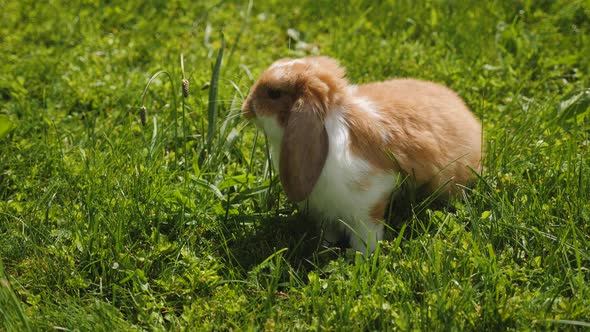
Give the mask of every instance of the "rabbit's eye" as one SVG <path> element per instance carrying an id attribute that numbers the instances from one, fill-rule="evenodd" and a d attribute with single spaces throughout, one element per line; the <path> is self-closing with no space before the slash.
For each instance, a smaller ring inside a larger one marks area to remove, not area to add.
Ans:
<path id="1" fill-rule="evenodd" d="M 268 97 L 275 100 L 280 98 L 282 94 L 282 92 L 280 90 L 276 89 L 268 89 Z"/>

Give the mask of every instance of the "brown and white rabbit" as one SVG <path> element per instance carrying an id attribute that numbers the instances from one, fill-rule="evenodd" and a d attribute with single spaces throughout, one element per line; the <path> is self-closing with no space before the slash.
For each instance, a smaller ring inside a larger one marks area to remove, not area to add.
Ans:
<path id="1" fill-rule="evenodd" d="M 465 185 L 473 176 L 471 169 L 478 170 L 481 158 L 481 124 L 452 90 L 435 83 L 411 79 L 399 79 L 360 85 L 350 85 L 345 77 L 345 71 L 336 60 L 328 57 L 308 57 L 299 59 L 281 59 L 272 64 L 253 86 L 243 105 L 244 116 L 254 121 L 267 135 L 274 167 L 279 170 L 280 179 L 288 199 L 308 209 L 312 216 L 322 222 L 326 242 L 336 242 L 343 235 L 348 235 L 351 247 L 363 253 L 373 252 L 384 233 L 384 215 L 389 199 L 405 176 L 410 176 L 416 183 L 431 191 L 440 190 L 448 194 L 458 191 L 456 184 Z"/>

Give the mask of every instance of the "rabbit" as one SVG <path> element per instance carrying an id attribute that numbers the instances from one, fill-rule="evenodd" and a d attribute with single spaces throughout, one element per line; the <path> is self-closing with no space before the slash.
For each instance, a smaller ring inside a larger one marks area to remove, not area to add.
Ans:
<path id="1" fill-rule="evenodd" d="M 281 59 L 272 64 L 253 85 L 242 106 L 242 114 L 264 131 L 268 139 L 273 167 L 278 170 L 281 183 L 288 199 L 307 212 L 320 223 L 325 242 L 334 244 L 346 236 L 352 248 L 362 253 L 373 253 L 384 234 L 384 216 L 390 200 L 406 176 L 431 193 L 438 192 L 448 196 L 456 193 L 474 177 L 474 171 L 480 167 L 482 130 L 479 120 L 473 115 L 459 96 L 451 90 L 437 83 L 407 78 L 357 85 L 350 85 L 345 77 L 345 69 L 333 58 L 322 56 L 294 59 Z"/>

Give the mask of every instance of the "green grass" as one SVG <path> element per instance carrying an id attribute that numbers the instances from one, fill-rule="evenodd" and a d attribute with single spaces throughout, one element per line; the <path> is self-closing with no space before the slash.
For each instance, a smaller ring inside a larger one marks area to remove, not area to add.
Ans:
<path id="1" fill-rule="evenodd" d="M 351 1 L 346 5 L 333 1 L 198 1 L 114 2 L 18 1 L 0 0 L 0 311 L 0 330 L 284 330 L 572 330 L 590 326 L 590 1 Z M 410 76 L 442 82 L 457 91 L 484 122 L 486 156 L 484 173 L 467 196 L 443 207 L 407 206 L 403 224 L 394 225 L 376 254 L 366 258 L 349 251 L 319 249 L 317 230 L 286 201 L 269 166 L 264 136 L 241 118 L 239 108 L 255 77 L 276 58 L 318 53 L 340 58 L 353 82 L 365 82 L 397 76 Z M 181 78 L 190 80 L 190 96 L 182 97 Z M 139 121 L 140 106 L 146 106 L 146 126 Z"/>

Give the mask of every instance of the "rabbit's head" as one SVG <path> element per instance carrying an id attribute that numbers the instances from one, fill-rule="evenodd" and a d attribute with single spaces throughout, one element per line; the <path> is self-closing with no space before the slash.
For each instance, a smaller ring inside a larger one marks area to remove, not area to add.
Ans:
<path id="1" fill-rule="evenodd" d="M 325 57 L 310 57 L 299 59 L 283 59 L 275 62 L 265 71 L 254 85 L 242 107 L 245 118 L 253 119 L 255 123 L 265 131 L 269 140 L 279 148 L 279 168 L 280 178 L 287 196 L 291 201 L 298 202 L 305 200 L 311 192 L 320 175 L 327 157 L 329 146 L 324 121 L 328 113 L 341 104 L 346 95 L 347 82 L 344 77 L 345 71 L 336 60 Z"/>

